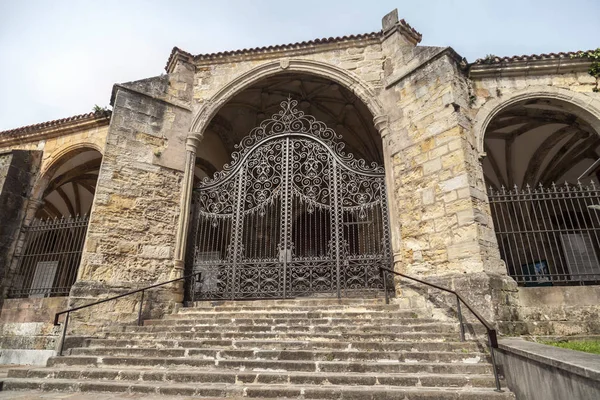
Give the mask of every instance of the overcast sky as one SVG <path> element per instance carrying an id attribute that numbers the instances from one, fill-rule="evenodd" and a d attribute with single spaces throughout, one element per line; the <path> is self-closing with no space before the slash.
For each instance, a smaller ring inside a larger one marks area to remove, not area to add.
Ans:
<path id="1" fill-rule="evenodd" d="M 399 15 L 424 35 L 422 45 L 451 46 L 470 62 L 487 54 L 512 55 L 600 48 L 600 0 L 352 0 L 244 1 L 222 0 L 217 1 L 85 0 L 0 0 L 0 130 L 91 112 L 94 105 L 108 106 L 112 84 L 146 78 L 162 73 L 172 47 L 177 46 L 194 54 L 287 43 L 326 37 L 369 32 L 380 30 L 382 16 L 396 7 Z"/>

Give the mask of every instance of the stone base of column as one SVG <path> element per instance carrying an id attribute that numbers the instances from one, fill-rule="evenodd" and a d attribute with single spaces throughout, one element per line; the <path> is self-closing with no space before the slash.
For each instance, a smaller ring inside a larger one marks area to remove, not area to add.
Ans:
<path id="1" fill-rule="evenodd" d="M 94 336 L 104 328 L 136 324 L 140 307 L 141 293 L 137 293 L 70 313 L 68 334 L 72 335 Z M 72 287 L 69 299 L 69 308 L 77 307 L 136 290 L 150 285 L 150 283 L 113 282 L 109 283 L 96 281 L 78 281 Z M 164 315 L 173 312 L 183 300 L 183 285 L 181 281 L 145 291 L 142 307 L 142 319 L 149 319 L 160 318 Z"/>
<path id="2" fill-rule="evenodd" d="M 482 273 L 456 274 L 450 274 L 442 276 L 436 276 L 416 277 L 428 282 L 451 289 L 459 293 L 473 308 L 479 314 L 498 328 L 501 333 L 512 333 L 513 326 L 518 323 L 518 313 L 519 307 L 518 288 L 516 282 L 507 275 Z M 420 296 L 425 298 L 429 305 L 437 308 L 451 317 L 456 317 L 456 297 L 450 294 L 404 278 L 396 279 L 396 290 L 397 296 Z M 467 319 L 475 323 L 476 320 L 463 305 L 462 310 Z"/>

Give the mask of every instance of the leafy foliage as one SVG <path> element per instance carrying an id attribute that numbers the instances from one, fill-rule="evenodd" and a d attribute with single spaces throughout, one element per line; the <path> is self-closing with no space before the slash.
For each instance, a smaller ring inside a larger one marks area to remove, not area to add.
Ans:
<path id="1" fill-rule="evenodd" d="M 96 104 L 95 104 L 92 110 L 95 113 L 100 113 L 109 111 L 108 107 L 102 107 Z"/>
<path id="2" fill-rule="evenodd" d="M 571 58 L 587 58 L 593 61 L 589 68 L 588 73 L 596 79 L 596 87 L 592 90 L 595 92 L 600 92 L 600 87 L 599 89 L 598 81 L 600 77 L 600 47 L 595 50 L 584 52 L 579 52 Z"/>
<path id="3" fill-rule="evenodd" d="M 600 354 L 600 340 L 588 340 L 584 341 L 540 341 L 540 343 L 557 347 L 579 351 L 595 354 Z"/>

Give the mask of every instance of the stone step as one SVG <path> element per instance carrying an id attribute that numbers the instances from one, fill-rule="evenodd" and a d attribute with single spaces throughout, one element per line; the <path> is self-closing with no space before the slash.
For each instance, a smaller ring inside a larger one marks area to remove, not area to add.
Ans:
<path id="1" fill-rule="evenodd" d="M 27 370 L 15 370 L 10 372 L 9 378 L 50 379 L 97 380 L 106 380 L 148 382 L 186 383 L 275 384 L 304 384 L 315 385 L 324 384 L 331 385 L 366 386 L 383 385 L 409 387 L 414 386 L 439 387 L 481 387 L 486 388 L 493 387 L 494 383 L 493 377 L 486 375 L 464 375 L 438 374 L 425 375 L 421 374 L 381 374 L 335 373 L 277 372 L 216 371 L 180 370 L 173 371 L 159 370 L 88 369 L 58 368 L 52 369 L 36 368 Z"/>
<path id="2" fill-rule="evenodd" d="M 385 305 L 385 298 L 341 298 L 341 299 L 330 297 L 312 297 L 308 298 L 284 299 L 252 300 L 222 300 L 196 301 L 193 306 L 187 307 L 182 307 L 179 309 L 211 309 L 217 306 L 223 307 L 232 306 L 239 307 L 248 306 L 269 308 L 275 306 L 317 306 L 336 305 L 340 306 L 361 305 Z M 400 299 L 389 299 L 393 303 L 398 303 Z"/>
<path id="3" fill-rule="evenodd" d="M 252 333 L 315 333 L 315 334 L 332 332 L 343 333 L 353 333 L 357 332 L 368 333 L 393 333 L 416 332 L 445 333 L 457 333 L 459 329 L 458 323 L 447 323 L 439 322 L 437 323 L 396 325 L 398 324 L 382 325 L 347 325 L 325 326 L 295 325 L 290 326 L 280 325 L 245 325 L 245 324 L 221 326 L 215 325 L 203 325 L 197 324 L 134 326 L 125 326 L 121 329 L 112 329 L 113 332 L 117 331 L 132 332 L 214 332 L 241 333 L 245 332 Z"/>
<path id="4" fill-rule="evenodd" d="M 324 341 L 310 340 L 299 341 L 283 340 L 220 340 L 216 339 L 200 340 L 169 340 L 147 339 L 87 339 L 85 345 L 89 347 L 120 347 L 143 348 L 202 348 L 207 347 L 225 349 L 253 349 L 274 350 L 278 349 L 285 350 L 346 350 L 385 351 L 449 351 L 463 353 L 484 351 L 485 347 L 479 343 L 471 341 L 462 342 L 456 341 L 452 342 L 426 341 L 419 342 L 409 341 L 404 342 L 400 341 L 391 342 L 373 341 L 334 341 L 328 340 Z"/>
<path id="5" fill-rule="evenodd" d="M 316 372 L 399 373 L 427 373 L 450 374 L 491 374 L 492 370 L 490 364 L 482 362 L 463 363 L 453 362 L 449 363 L 437 362 L 404 362 L 388 360 L 383 360 L 374 362 L 358 361 L 316 361 L 294 360 L 262 360 L 228 359 L 217 360 L 187 357 L 158 357 L 122 356 L 118 357 L 74 356 L 65 356 L 61 357 L 52 357 L 48 360 L 47 367 L 66 366 L 95 367 L 145 367 L 162 368 L 193 367 L 209 369 L 234 369 L 244 371 L 293 371 Z"/>
<path id="6" fill-rule="evenodd" d="M 441 320 L 430 318 L 419 318 L 416 316 L 409 318 L 399 318 L 392 321 L 388 318 L 366 318 L 362 319 L 344 318 L 206 318 L 150 319 L 144 320 L 144 326 L 157 325 L 186 325 L 190 324 L 223 326 L 232 325 L 253 325 L 262 326 L 266 325 L 270 326 L 275 325 L 323 325 L 328 326 L 351 325 L 362 325 L 366 324 L 373 325 L 388 325 L 393 322 L 398 325 L 432 323 L 439 323 Z M 449 323 L 457 322 L 457 320 L 448 320 Z"/>
<path id="7" fill-rule="evenodd" d="M 111 339 L 142 339 L 142 338 L 190 340 L 207 339 L 280 339 L 303 340 L 332 340 L 355 341 L 416 341 L 454 341 L 458 340 L 458 333 L 450 333 L 415 332 L 395 333 L 327 333 L 293 332 L 280 333 L 274 332 L 106 332 L 104 338 Z"/>
<path id="8" fill-rule="evenodd" d="M 114 393 L 151 394 L 205 397 L 225 397 L 229 398 L 237 396 L 247 398 L 303 398 L 336 400 L 338 399 L 373 400 L 458 400 L 514 399 L 514 395 L 509 392 L 496 393 L 492 389 L 478 388 L 442 388 L 420 387 L 409 388 L 384 385 L 370 386 L 312 385 L 274 384 L 265 385 L 257 384 L 237 384 L 205 383 L 198 385 L 191 384 L 158 382 L 152 383 L 108 381 L 97 380 L 83 381 L 72 379 L 58 379 L 54 380 L 40 379 L 18 379 L 8 378 L 4 384 L 5 390 L 35 390 L 73 392 L 110 392 Z"/>
<path id="9" fill-rule="evenodd" d="M 321 304 L 307 305 L 282 305 L 260 306 L 247 304 L 249 305 L 235 305 L 204 307 L 180 308 L 177 314 L 187 314 L 197 312 L 279 312 L 330 312 L 335 311 L 340 312 L 344 311 L 361 312 L 384 311 L 393 311 L 406 310 L 394 304 L 374 304 L 370 305 L 366 304 L 334 305 Z"/>
<path id="10" fill-rule="evenodd" d="M 316 361 L 369 361 L 392 360 L 403 362 L 446 362 L 469 363 L 488 362 L 487 354 L 481 353 L 433 352 L 410 351 L 398 352 L 389 351 L 385 352 L 371 351 L 329 351 L 317 350 L 313 351 L 307 350 L 269 350 L 196 348 L 198 349 L 168 348 L 163 349 L 149 348 L 89 347 L 87 348 L 75 348 L 70 350 L 70 355 L 83 356 L 103 356 L 120 357 L 125 356 L 130 357 L 134 356 L 151 357 L 198 357 L 217 360 L 228 359 L 267 360 L 293 360 Z"/>
<path id="11" fill-rule="evenodd" d="M 224 312 L 198 311 L 166 315 L 164 320 L 199 318 L 197 319 L 222 318 L 248 318 L 252 319 L 261 318 L 309 318 L 313 319 L 318 318 L 336 318 L 359 319 L 379 318 L 394 319 L 420 317 L 432 317 L 429 315 L 425 315 L 425 313 L 412 310 L 388 311 L 341 311 L 337 310 L 327 311 L 264 311 Z"/>

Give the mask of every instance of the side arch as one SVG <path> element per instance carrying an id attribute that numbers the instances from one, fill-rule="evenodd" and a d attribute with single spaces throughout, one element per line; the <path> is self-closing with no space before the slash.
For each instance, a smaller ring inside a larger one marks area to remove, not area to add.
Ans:
<path id="1" fill-rule="evenodd" d="M 43 164 L 38 177 L 34 183 L 31 198 L 39 201 L 48 186 L 53 175 L 61 167 L 62 162 L 66 161 L 69 155 L 72 155 L 90 150 L 94 150 L 104 156 L 102 148 L 95 143 L 91 142 L 80 142 L 76 144 L 68 144 L 51 153 L 50 160 Z"/>
<path id="2" fill-rule="evenodd" d="M 600 135 L 600 102 L 593 101 L 593 98 L 586 94 L 561 88 L 541 86 L 524 89 L 504 95 L 500 98 L 489 101 L 479 110 L 476 116 L 474 126 L 474 131 L 476 136 L 477 148 L 480 155 L 485 154 L 484 145 L 485 133 L 490 123 L 495 116 L 504 109 L 519 102 L 535 99 L 542 99 L 559 100 L 570 106 L 568 110 L 585 121 Z"/>
<path id="3" fill-rule="evenodd" d="M 377 98 L 374 90 L 357 76 L 350 72 L 326 63 L 309 60 L 291 60 L 283 59 L 265 63 L 242 74 L 223 87 L 210 98 L 199 110 L 194 117 L 191 126 L 189 136 L 197 135 L 202 136 L 209 122 L 217 113 L 221 107 L 238 93 L 255 83 L 265 78 L 281 73 L 295 72 L 315 75 L 328 79 L 345 87 L 356 95 L 364 103 L 375 118 L 384 115 L 384 108 Z"/>

